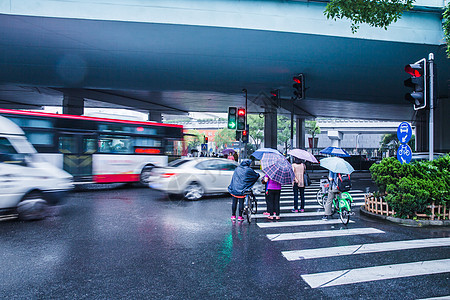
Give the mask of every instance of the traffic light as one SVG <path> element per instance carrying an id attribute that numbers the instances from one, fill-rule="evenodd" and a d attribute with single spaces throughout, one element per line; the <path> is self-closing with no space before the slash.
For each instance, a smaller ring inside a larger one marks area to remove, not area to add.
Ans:
<path id="1" fill-rule="evenodd" d="M 245 130 L 246 126 L 246 112 L 245 108 L 241 107 L 237 109 L 237 126 L 236 130 L 241 131 Z"/>
<path id="2" fill-rule="evenodd" d="M 409 93 L 405 94 L 405 99 L 413 104 L 415 110 L 417 110 L 425 108 L 427 104 L 427 84 L 426 59 L 424 58 L 415 63 L 406 65 L 404 70 L 412 76 L 403 82 L 405 86 L 413 89 L 413 91 Z"/>
<path id="3" fill-rule="evenodd" d="M 243 130 L 242 133 L 242 142 L 244 143 L 248 143 L 248 130 Z"/>
<path id="4" fill-rule="evenodd" d="M 242 133 L 241 135 L 242 131 L 236 131 L 236 139 L 234 140 L 239 141 L 241 140 Z"/>
<path id="5" fill-rule="evenodd" d="M 237 108 L 235 107 L 229 107 L 228 112 L 228 129 L 236 129 L 237 121 Z"/>
<path id="6" fill-rule="evenodd" d="M 304 89 L 305 91 L 304 82 L 304 76 L 303 74 L 299 74 L 299 75 L 293 77 L 294 84 L 293 85 L 294 91 L 294 95 L 296 99 L 304 99 Z"/>
<path id="7" fill-rule="evenodd" d="M 204 143 L 207 144 L 208 142 L 208 138 L 206 135 L 204 138 Z"/>
<path id="8" fill-rule="evenodd" d="M 280 97 L 280 91 L 281 90 L 278 89 L 270 91 L 271 97 L 271 99 L 275 101 L 279 99 Z"/>

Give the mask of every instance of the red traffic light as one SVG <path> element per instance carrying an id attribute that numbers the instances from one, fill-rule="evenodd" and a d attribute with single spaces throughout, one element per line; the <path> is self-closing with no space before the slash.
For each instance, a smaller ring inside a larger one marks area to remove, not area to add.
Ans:
<path id="1" fill-rule="evenodd" d="M 406 72 L 412 76 L 417 77 L 421 77 L 422 75 L 423 70 L 423 66 L 420 64 L 409 64 L 405 66 L 405 72 Z"/>
<path id="2" fill-rule="evenodd" d="M 244 130 L 243 132 L 242 130 L 242 136 L 246 136 L 248 134 L 247 131 L 248 130 Z"/>
<path id="3" fill-rule="evenodd" d="M 238 109 L 238 113 L 237 111 L 238 116 L 245 116 L 245 109 L 242 108 Z"/>
<path id="4" fill-rule="evenodd" d="M 294 82 L 298 83 L 299 84 L 303 83 L 302 82 L 301 77 L 299 76 L 294 76 L 293 78 Z"/>

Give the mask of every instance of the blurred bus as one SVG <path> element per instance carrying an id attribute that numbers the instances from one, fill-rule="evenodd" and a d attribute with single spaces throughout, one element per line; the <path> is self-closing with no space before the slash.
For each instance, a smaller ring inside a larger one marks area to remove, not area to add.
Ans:
<path id="1" fill-rule="evenodd" d="M 181 156 L 183 149 L 183 127 L 179 125 L 140 121 L 121 120 L 102 118 L 4 109 L 0 109 L 0 114 L 14 122 L 22 128 L 28 139 L 38 151 L 38 157 L 72 174 L 75 182 L 114 183 L 125 182 L 139 182 L 146 184 L 154 166 L 166 166 L 168 162 Z"/>

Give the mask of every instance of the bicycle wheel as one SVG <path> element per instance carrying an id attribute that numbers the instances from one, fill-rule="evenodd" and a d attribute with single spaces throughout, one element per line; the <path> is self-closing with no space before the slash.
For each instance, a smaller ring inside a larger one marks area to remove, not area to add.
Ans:
<path id="1" fill-rule="evenodd" d="M 252 212 L 251 207 L 252 202 L 251 204 L 252 198 L 248 195 L 246 196 L 246 201 L 247 205 L 246 205 L 244 210 L 245 210 L 248 223 L 251 223 Z"/>
<path id="2" fill-rule="evenodd" d="M 328 194 L 323 194 L 322 192 L 322 195 L 320 199 L 319 201 L 319 199 L 317 200 L 318 204 L 322 207 L 324 207 L 325 204 L 327 200 L 328 196 Z"/>
<path id="3" fill-rule="evenodd" d="M 256 214 L 257 212 L 257 204 L 256 197 L 253 195 L 250 196 L 251 204 L 250 208 L 252 212 L 252 214 Z"/>
<path id="4" fill-rule="evenodd" d="M 342 207 L 340 213 L 340 219 L 343 224 L 346 225 L 349 223 L 350 217 L 350 213 L 346 207 Z"/>
<path id="5" fill-rule="evenodd" d="M 323 208 L 323 202 L 322 200 L 323 194 L 322 190 L 319 190 L 316 195 L 316 197 L 318 204 L 322 206 Z"/>

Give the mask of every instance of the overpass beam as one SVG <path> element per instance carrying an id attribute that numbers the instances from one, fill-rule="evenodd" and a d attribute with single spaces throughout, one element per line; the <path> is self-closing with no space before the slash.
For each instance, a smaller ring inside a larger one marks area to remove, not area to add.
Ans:
<path id="1" fill-rule="evenodd" d="M 148 116 L 148 120 L 150 121 L 157 122 L 161 123 L 162 121 L 162 116 L 161 112 L 159 112 L 149 111 Z"/>
<path id="2" fill-rule="evenodd" d="M 277 149 L 277 110 L 275 106 L 272 106 L 265 108 L 264 129 L 264 147 L 269 148 Z"/>
<path id="3" fill-rule="evenodd" d="M 63 99 L 63 114 L 78 115 L 83 115 L 84 113 L 84 98 L 71 95 L 67 94 L 64 94 Z"/>
<path id="4" fill-rule="evenodd" d="M 300 149 L 304 149 L 306 148 L 305 141 L 305 135 L 306 131 L 305 124 L 305 119 L 303 118 L 297 118 L 296 121 L 296 143 L 295 147 Z"/>
<path id="5" fill-rule="evenodd" d="M 335 130 L 329 130 L 328 132 L 328 136 L 329 138 L 332 142 L 331 146 L 340 148 L 340 142 L 343 138 L 343 133 L 339 131 Z"/>

